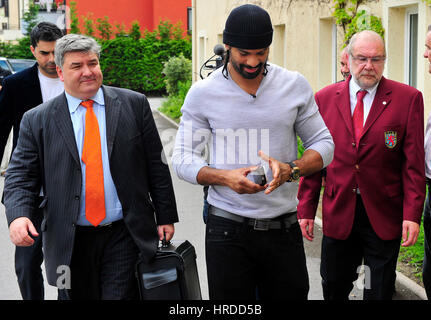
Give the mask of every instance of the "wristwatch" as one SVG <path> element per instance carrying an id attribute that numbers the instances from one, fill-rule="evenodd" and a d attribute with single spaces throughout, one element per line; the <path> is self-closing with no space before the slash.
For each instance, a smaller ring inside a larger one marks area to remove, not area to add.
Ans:
<path id="1" fill-rule="evenodd" d="M 288 182 L 292 182 L 297 181 L 300 177 L 300 171 L 299 167 L 296 166 L 295 163 L 291 162 L 287 162 L 287 163 L 291 168 L 291 172 L 289 180 L 286 181 Z"/>

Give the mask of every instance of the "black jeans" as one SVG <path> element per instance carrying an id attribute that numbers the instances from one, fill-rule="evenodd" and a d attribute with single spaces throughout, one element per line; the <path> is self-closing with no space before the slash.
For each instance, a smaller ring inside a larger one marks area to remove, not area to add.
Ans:
<path id="1" fill-rule="evenodd" d="M 263 300 L 290 299 L 306 300 L 309 289 L 309 282 L 302 236 L 298 222 L 285 229 L 273 229 L 266 231 L 258 231 L 244 223 L 237 222 L 210 214 L 208 218 L 206 229 L 206 257 L 209 291 L 209 298 L 213 300 L 227 299 L 244 300 L 256 300 L 256 289 L 259 294 L 259 298 Z"/>
<path id="2" fill-rule="evenodd" d="M 429 191 L 427 199 L 425 205 L 423 221 L 425 239 L 424 240 L 424 250 L 423 273 L 423 279 L 424 285 L 428 299 L 431 299 L 431 211 L 430 200 L 431 202 L 430 196 L 431 188 L 429 185 Z"/>
<path id="3" fill-rule="evenodd" d="M 395 272 L 401 238 L 387 241 L 380 239 L 374 231 L 370 223 L 361 198 L 358 194 L 356 207 L 354 224 L 350 236 L 345 240 L 339 240 L 324 236 L 322 241 L 321 262 L 321 271 L 323 292 L 325 300 L 348 300 L 349 295 L 353 287 L 353 283 L 358 277 L 358 269 L 362 264 L 362 260 L 365 266 L 364 291 L 364 300 L 390 300 L 392 297 L 395 279 Z"/>

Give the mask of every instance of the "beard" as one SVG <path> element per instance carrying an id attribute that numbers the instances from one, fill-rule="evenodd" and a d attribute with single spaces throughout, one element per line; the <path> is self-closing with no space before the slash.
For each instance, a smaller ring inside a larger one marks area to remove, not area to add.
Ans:
<path id="1" fill-rule="evenodd" d="M 260 75 L 264 66 L 265 66 L 267 61 L 264 62 L 266 63 L 261 63 L 254 67 L 243 64 L 237 64 L 232 58 L 231 61 L 230 61 L 233 67 L 243 78 L 248 79 L 254 79 Z M 252 68 L 252 69 L 256 68 L 258 69 L 254 72 L 250 73 L 244 70 L 246 68 Z"/>
<path id="2" fill-rule="evenodd" d="M 380 79 L 382 78 L 375 74 L 369 74 L 363 73 L 365 74 L 359 74 L 358 78 L 356 80 L 357 84 L 363 89 L 369 89 L 373 87 L 380 81 Z"/>
<path id="3" fill-rule="evenodd" d="M 44 65 L 39 65 L 40 68 L 48 74 L 53 75 L 57 75 L 57 71 L 55 67 L 55 63 L 53 64 L 48 63 Z M 51 67 L 54 66 L 54 68 Z"/>

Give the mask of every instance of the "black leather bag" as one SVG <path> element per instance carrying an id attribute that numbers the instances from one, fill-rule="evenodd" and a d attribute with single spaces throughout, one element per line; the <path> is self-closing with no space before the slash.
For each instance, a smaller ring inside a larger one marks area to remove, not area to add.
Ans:
<path id="1" fill-rule="evenodd" d="M 180 241 L 176 240 L 168 243 L 164 243 L 159 248 L 153 260 L 149 264 L 139 260 L 136 267 L 136 274 L 139 285 L 140 296 L 142 300 L 202 300 L 196 261 L 196 254 L 195 249 L 188 240 Z"/>

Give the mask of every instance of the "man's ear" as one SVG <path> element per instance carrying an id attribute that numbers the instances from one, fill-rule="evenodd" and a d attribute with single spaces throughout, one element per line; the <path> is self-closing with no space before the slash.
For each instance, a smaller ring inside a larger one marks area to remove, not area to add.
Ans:
<path id="1" fill-rule="evenodd" d="M 35 48 L 31 45 L 30 44 L 30 49 L 34 57 L 36 57 L 35 54 Z"/>
<path id="2" fill-rule="evenodd" d="M 56 66 L 56 70 L 60 80 L 63 82 L 64 82 L 64 78 L 63 76 L 62 69 L 58 66 Z"/>

